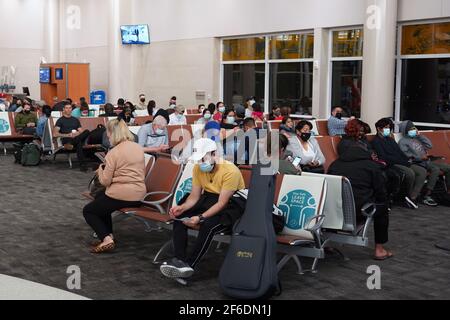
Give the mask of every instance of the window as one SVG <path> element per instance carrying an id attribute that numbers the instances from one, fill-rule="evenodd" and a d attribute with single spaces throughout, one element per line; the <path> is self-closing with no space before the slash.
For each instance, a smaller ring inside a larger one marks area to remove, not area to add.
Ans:
<path id="1" fill-rule="evenodd" d="M 351 29 L 349 30 L 345 30 L 333 31 L 333 57 L 363 57 L 363 29 Z"/>
<path id="2" fill-rule="evenodd" d="M 256 37 L 254 38 L 232 39 L 223 41 L 223 61 L 241 61 L 245 60 L 249 61 L 256 60 L 265 60 L 265 37 Z"/>
<path id="3" fill-rule="evenodd" d="M 232 105 L 239 104 L 244 105 L 246 97 L 256 96 L 259 99 L 264 100 L 265 94 L 264 95 L 265 81 L 265 64 L 228 64 L 224 66 L 224 103 L 231 106 Z"/>
<path id="4" fill-rule="evenodd" d="M 404 25 L 399 28 L 399 35 L 401 39 L 401 44 L 398 49 L 399 56 L 397 62 L 399 85 L 396 89 L 396 121 L 410 120 L 417 123 L 422 127 L 439 128 L 450 128 L 450 113 L 449 109 L 450 99 L 450 21 L 446 22 Z"/>
<path id="5" fill-rule="evenodd" d="M 402 84 L 401 107 L 401 119 L 424 123 L 450 124 L 450 112 L 449 108 L 450 92 L 450 59 L 441 59 L 435 58 L 433 59 L 404 59 L 402 62 Z"/>
<path id="6" fill-rule="evenodd" d="M 291 34 L 289 35 L 282 35 L 272 36 L 269 38 L 270 58 L 274 60 L 281 59 L 300 59 L 313 58 L 314 52 L 314 34 Z"/>
<path id="7" fill-rule="evenodd" d="M 314 33 L 296 33 L 236 39 L 223 39 L 222 63 L 223 77 L 223 98 L 226 105 L 240 104 L 244 105 L 246 98 L 256 96 L 259 103 L 263 104 L 266 112 L 270 112 L 274 103 L 292 107 L 294 111 L 300 114 L 310 115 L 312 111 L 312 88 L 314 44 Z"/>
<path id="8" fill-rule="evenodd" d="M 401 51 L 402 55 L 434 54 L 450 54 L 450 22 L 445 23 L 427 24 L 402 26 L 402 47 Z"/>
<path id="9" fill-rule="evenodd" d="M 361 115 L 362 69 L 362 61 L 335 61 L 332 66 L 333 68 L 332 75 L 332 107 L 339 106 L 343 108 L 347 116 L 354 116 L 360 119 Z"/>
<path id="10" fill-rule="evenodd" d="M 332 73 L 331 80 L 331 107 L 339 106 L 343 108 L 345 112 L 345 116 L 349 116 L 361 117 L 362 74 L 363 62 L 363 29 L 349 29 L 347 30 L 337 30 L 332 32 L 332 45 L 331 68 Z"/>
<path id="11" fill-rule="evenodd" d="M 293 113 L 301 115 L 312 115 L 312 97 L 313 75 L 313 62 L 305 62 L 303 63 L 270 63 L 270 106 L 277 104 L 281 106 L 290 106 L 293 112 Z"/>

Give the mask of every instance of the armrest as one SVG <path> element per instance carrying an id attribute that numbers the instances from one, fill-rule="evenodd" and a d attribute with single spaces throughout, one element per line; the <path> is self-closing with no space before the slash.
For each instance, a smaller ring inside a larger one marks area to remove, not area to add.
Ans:
<path id="1" fill-rule="evenodd" d="M 310 228 L 304 229 L 307 231 L 314 233 L 321 229 L 323 225 L 325 217 L 325 215 L 318 215 L 320 216 L 315 216 L 310 219 L 307 223 L 306 226 L 310 225 L 313 220 L 317 220 L 316 221 L 315 225 Z"/>
<path id="2" fill-rule="evenodd" d="M 368 218 L 373 218 L 377 210 L 377 208 L 376 204 L 372 203 L 367 203 L 369 204 L 364 205 L 361 210 L 363 215 Z"/>
<path id="3" fill-rule="evenodd" d="M 164 192 L 150 192 L 152 193 L 148 193 L 141 202 L 144 204 L 149 205 L 159 205 L 167 201 L 171 198 L 173 194 L 172 193 Z M 165 195 L 167 196 L 162 199 L 157 201 L 146 201 L 147 198 L 155 195 Z"/>

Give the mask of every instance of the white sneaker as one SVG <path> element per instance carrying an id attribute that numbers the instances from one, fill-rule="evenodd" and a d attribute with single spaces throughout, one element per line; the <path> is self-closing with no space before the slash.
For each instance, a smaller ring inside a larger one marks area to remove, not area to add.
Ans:
<path id="1" fill-rule="evenodd" d="M 174 258 L 170 263 L 164 263 L 160 268 L 161 273 L 165 276 L 169 278 L 178 279 L 183 279 L 188 278 L 192 276 L 194 272 L 193 268 L 186 263 L 178 259 Z"/>

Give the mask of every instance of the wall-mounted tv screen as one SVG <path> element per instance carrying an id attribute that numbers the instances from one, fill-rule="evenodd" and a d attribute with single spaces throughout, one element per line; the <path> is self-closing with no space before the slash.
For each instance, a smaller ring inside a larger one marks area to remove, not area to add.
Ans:
<path id="1" fill-rule="evenodd" d="M 150 44 L 150 40 L 149 29 L 148 25 L 123 25 L 125 26 L 121 26 L 121 29 L 122 43 L 127 45 L 134 44 Z"/>
<path id="2" fill-rule="evenodd" d="M 50 83 L 50 79 L 51 77 L 50 73 L 50 68 L 48 67 L 41 67 L 40 70 L 40 83 Z"/>
<path id="3" fill-rule="evenodd" d="M 58 68 L 56 69 L 55 70 L 55 79 L 58 80 L 63 80 L 63 70 L 62 68 Z"/>

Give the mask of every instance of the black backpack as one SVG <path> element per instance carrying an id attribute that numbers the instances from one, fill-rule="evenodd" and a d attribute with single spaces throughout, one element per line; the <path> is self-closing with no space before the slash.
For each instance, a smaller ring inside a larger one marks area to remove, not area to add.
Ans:
<path id="1" fill-rule="evenodd" d="M 21 162 L 22 166 L 37 166 L 40 164 L 41 160 L 41 152 L 40 147 L 33 143 L 29 143 L 31 144 L 26 144 L 23 148 L 21 152 Z"/>
<path id="2" fill-rule="evenodd" d="M 99 124 L 96 129 L 90 132 L 87 140 L 87 144 L 92 145 L 102 145 L 103 140 L 103 136 L 106 131 L 105 125 Z"/>
<path id="3" fill-rule="evenodd" d="M 278 278 L 277 259 L 277 242 L 273 224 L 272 210 L 274 201 L 275 185 L 275 176 L 267 176 L 261 175 L 262 166 L 253 166 L 252 179 L 245 212 L 241 219 L 234 227 L 230 246 L 219 276 L 220 287 L 227 296 L 237 299 L 268 299 L 281 290 Z"/>

